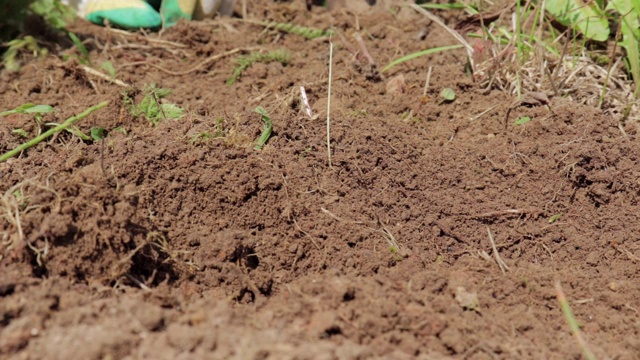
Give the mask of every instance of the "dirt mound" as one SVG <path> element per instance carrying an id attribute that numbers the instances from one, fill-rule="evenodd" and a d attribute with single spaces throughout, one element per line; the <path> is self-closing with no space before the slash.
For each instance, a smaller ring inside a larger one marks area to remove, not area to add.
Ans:
<path id="1" fill-rule="evenodd" d="M 378 68 L 403 54 L 454 43 L 444 31 L 408 8 L 377 6 L 360 13 L 345 9 L 307 11 L 304 2 L 254 4 L 251 13 L 270 20 L 336 30 L 331 105 L 331 165 L 327 157 L 326 122 L 329 38 L 310 40 L 236 19 L 188 23 L 148 36 L 120 33 L 78 22 L 72 30 L 86 40 L 92 64 L 113 63 L 118 79 L 139 89 L 123 97 L 123 88 L 86 72 L 76 58 L 54 57 L 25 65 L 19 74 L 1 72 L 0 97 L 4 109 L 27 103 L 50 104 L 59 110 L 43 117 L 43 123 L 58 122 L 106 99 L 110 106 L 77 123 L 85 134 L 94 126 L 111 130 L 103 141 L 83 141 L 67 131 L 0 165 L 0 191 L 2 195 L 0 306 L 0 358 L 65 358 L 363 359 L 368 358 L 561 359 L 581 357 L 558 304 L 554 283 L 560 280 L 591 348 L 599 358 L 637 359 L 640 352 L 638 307 L 640 258 L 637 165 L 640 154 L 634 127 L 623 136 L 614 119 L 561 98 L 553 98 L 550 107 L 516 108 L 504 119 L 513 101 L 502 93 L 481 91 L 464 72 L 464 53 L 455 51 L 423 57 L 381 73 Z M 143 85 L 153 84 L 173 92 L 163 100 L 187 109 L 182 119 L 160 121 L 157 127 L 128 109 L 144 97 Z M 229 86 L 235 57 L 250 49 L 289 51 L 290 62 L 256 63 Z M 12 131 L 21 128 L 33 138 L 39 129 L 31 117 L 13 115 L 0 122 L 0 152 L 7 151 L 24 141 Z M 255 108 L 263 105 L 273 122 L 273 134 L 261 151 L 252 146 L 264 126 Z M 299 85 L 306 88 L 315 118 L 309 119 L 299 101 Z M 354 35 L 358 31 L 377 66 L 372 66 L 359 51 Z M 443 87 L 452 87 L 458 98 L 449 104 L 437 95 Z M 422 94 L 429 66 L 434 67 L 426 97 Z M 524 125 L 513 125 L 515 118 L 526 115 L 534 120 Z"/>

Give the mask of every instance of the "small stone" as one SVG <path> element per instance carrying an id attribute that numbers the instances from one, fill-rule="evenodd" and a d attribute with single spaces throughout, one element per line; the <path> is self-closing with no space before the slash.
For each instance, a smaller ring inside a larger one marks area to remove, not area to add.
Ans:
<path id="1" fill-rule="evenodd" d="M 598 252 L 594 251 L 594 252 L 589 253 L 586 258 L 586 263 L 589 265 L 594 266 L 598 265 L 601 256 Z"/>
<path id="2" fill-rule="evenodd" d="M 618 282 L 614 281 L 613 281 L 608 284 L 608 288 L 612 291 L 617 292 L 620 288 L 620 284 Z"/>
<path id="3" fill-rule="evenodd" d="M 479 310 L 479 300 L 476 292 L 468 292 L 463 286 L 457 286 L 455 293 L 455 299 L 463 309 L 468 310 Z"/>
<path id="4" fill-rule="evenodd" d="M 387 82 L 386 87 L 386 93 L 389 94 L 402 94 L 404 91 L 405 85 L 405 81 L 404 76 L 405 75 L 401 74 L 392 78 Z"/>

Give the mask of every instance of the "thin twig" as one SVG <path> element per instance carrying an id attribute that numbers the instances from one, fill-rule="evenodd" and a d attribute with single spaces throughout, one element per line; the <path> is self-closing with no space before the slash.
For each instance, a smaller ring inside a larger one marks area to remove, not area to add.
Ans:
<path id="1" fill-rule="evenodd" d="M 120 68 L 137 65 L 144 64 L 155 68 L 168 74 L 178 76 L 182 75 L 186 75 L 201 69 L 210 63 L 220 59 L 227 56 L 237 53 L 241 51 L 251 50 L 255 48 L 248 48 L 244 49 L 240 48 L 238 48 L 219 54 L 211 56 L 190 69 L 183 71 L 175 72 L 164 68 L 146 61 L 133 62 L 128 64 L 122 65 Z"/>
<path id="2" fill-rule="evenodd" d="M 83 65 L 81 67 L 83 71 L 84 71 L 89 74 L 100 78 L 105 80 L 122 87 L 128 88 L 132 87 L 132 86 L 118 79 L 113 78 L 101 72 L 87 66 Z"/>
<path id="3" fill-rule="evenodd" d="M 152 291 L 151 288 L 150 288 L 139 280 L 137 279 L 133 276 L 129 274 L 125 274 L 125 275 L 128 279 L 132 281 L 137 285 L 143 290 L 148 292 Z"/>
<path id="4" fill-rule="evenodd" d="M 307 115 L 310 119 L 313 119 L 313 113 L 309 103 L 307 95 L 304 86 L 300 86 L 300 90 L 301 98 L 304 110 Z"/>
<path id="5" fill-rule="evenodd" d="M 433 67 L 431 66 L 429 66 L 427 75 L 424 88 L 423 91 L 423 96 L 426 96 L 430 83 L 430 80 L 432 72 Z"/>
<path id="6" fill-rule="evenodd" d="M 169 46 L 181 48 L 187 48 L 188 45 L 181 43 L 175 42 L 159 39 L 152 38 L 148 36 L 141 36 L 140 34 L 118 29 L 113 28 L 109 27 L 108 31 L 122 35 L 126 37 L 133 37 L 137 39 L 135 40 L 142 38 L 149 42 L 154 43 L 160 44 L 165 46 Z"/>
<path id="7" fill-rule="evenodd" d="M 427 17 L 441 27 L 451 34 L 458 42 L 464 46 L 467 52 L 468 59 L 470 63 L 472 69 L 476 69 L 473 60 L 474 49 L 466 40 L 461 34 L 447 26 L 445 23 L 436 16 L 422 7 L 416 4 L 411 4 L 410 6 Z"/>
<path id="8" fill-rule="evenodd" d="M 332 74 L 333 45 L 330 39 L 330 49 L 329 66 L 328 89 L 327 109 L 326 132 L 327 151 L 328 159 L 328 163 L 329 167 L 332 167 L 331 156 L 330 132 L 330 112 L 331 96 Z"/>
<path id="9" fill-rule="evenodd" d="M 494 254 L 495 259 L 501 270 L 503 274 L 506 274 L 506 270 L 510 270 L 509 268 L 500 256 L 496 247 L 494 239 L 489 227 L 487 227 L 487 231 L 488 235 Z"/>
<path id="10" fill-rule="evenodd" d="M 369 63 L 371 65 L 375 65 L 375 61 L 374 60 L 368 51 L 366 47 L 363 39 L 359 33 L 356 33 L 354 36 L 360 50 L 365 57 Z"/>

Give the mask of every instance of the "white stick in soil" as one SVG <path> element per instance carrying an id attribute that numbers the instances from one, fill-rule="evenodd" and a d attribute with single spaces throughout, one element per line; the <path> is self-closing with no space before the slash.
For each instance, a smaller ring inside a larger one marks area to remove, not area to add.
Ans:
<path id="1" fill-rule="evenodd" d="M 309 104 L 308 98 L 304 86 L 300 86 L 300 91 L 303 107 L 306 113 L 310 119 L 313 119 L 313 115 L 312 110 Z"/>
<path id="2" fill-rule="evenodd" d="M 333 48 L 333 44 L 330 39 L 330 48 L 329 69 L 328 88 L 327 111 L 326 131 L 327 135 L 327 143 L 328 161 L 329 167 L 332 167 L 331 158 L 330 130 L 330 113 L 331 95 L 332 73 L 332 66 Z"/>

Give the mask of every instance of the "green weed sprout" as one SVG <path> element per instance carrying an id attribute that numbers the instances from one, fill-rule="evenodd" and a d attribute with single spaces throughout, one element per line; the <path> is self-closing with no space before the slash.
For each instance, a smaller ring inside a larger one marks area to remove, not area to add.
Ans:
<path id="1" fill-rule="evenodd" d="M 130 111 L 133 116 L 142 116 L 149 121 L 155 126 L 162 120 L 173 119 L 180 119 L 184 114 L 184 110 L 175 104 L 169 103 L 163 103 L 159 100 L 171 94 L 171 90 L 167 89 L 157 88 L 155 84 L 145 85 L 143 91 L 144 95 L 142 100 L 137 105 L 126 93 L 124 102 L 129 106 Z"/>
<path id="2" fill-rule="evenodd" d="M 263 107 L 259 106 L 253 111 L 261 115 L 261 118 L 264 124 L 263 129 L 261 135 L 256 142 L 258 142 L 254 148 L 257 150 L 261 150 L 267 141 L 270 137 L 272 132 L 272 123 L 271 119 L 266 110 Z"/>
<path id="3" fill-rule="evenodd" d="M 74 33 L 70 32 L 69 31 L 69 36 L 72 41 L 77 48 L 81 55 L 77 57 L 79 62 L 84 65 L 91 65 L 91 62 L 88 51 L 80 39 Z"/>
<path id="4" fill-rule="evenodd" d="M 267 53 L 253 52 L 249 53 L 248 55 L 240 56 L 235 60 L 236 66 L 231 77 L 227 81 L 227 85 L 231 85 L 237 81 L 245 70 L 252 66 L 254 63 L 259 62 L 267 63 L 276 61 L 285 65 L 290 62 L 290 56 L 289 52 L 283 49 L 272 51 Z"/>
<path id="5" fill-rule="evenodd" d="M 428 49 L 410 54 L 397 59 L 393 61 L 382 69 L 381 71 L 384 72 L 395 66 L 405 62 L 419 57 L 441 52 L 458 49 L 463 47 L 463 45 L 452 45 L 450 46 L 446 46 Z"/>
<path id="6" fill-rule="evenodd" d="M 76 122 L 86 117 L 95 111 L 105 107 L 109 104 L 109 101 L 104 101 L 96 105 L 87 109 L 83 112 L 77 115 L 70 117 L 60 124 L 50 129 L 31 140 L 22 144 L 15 148 L 1 155 L 0 156 L 0 162 L 3 162 L 29 148 L 36 145 L 56 133 L 66 130 Z M 0 115 L 6 114 L 8 112 L 2 112 Z M 15 109 L 8 111 L 10 112 L 16 110 Z"/>
<path id="7" fill-rule="evenodd" d="M 216 139 L 223 138 L 225 135 L 224 127 L 223 125 L 224 119 L 219 116 L 216 120 L 215 131 L 201 131 L 193 135 L 189 141 L 189 143 L 193 145 L 206 143 L 211 140 Z"/>

